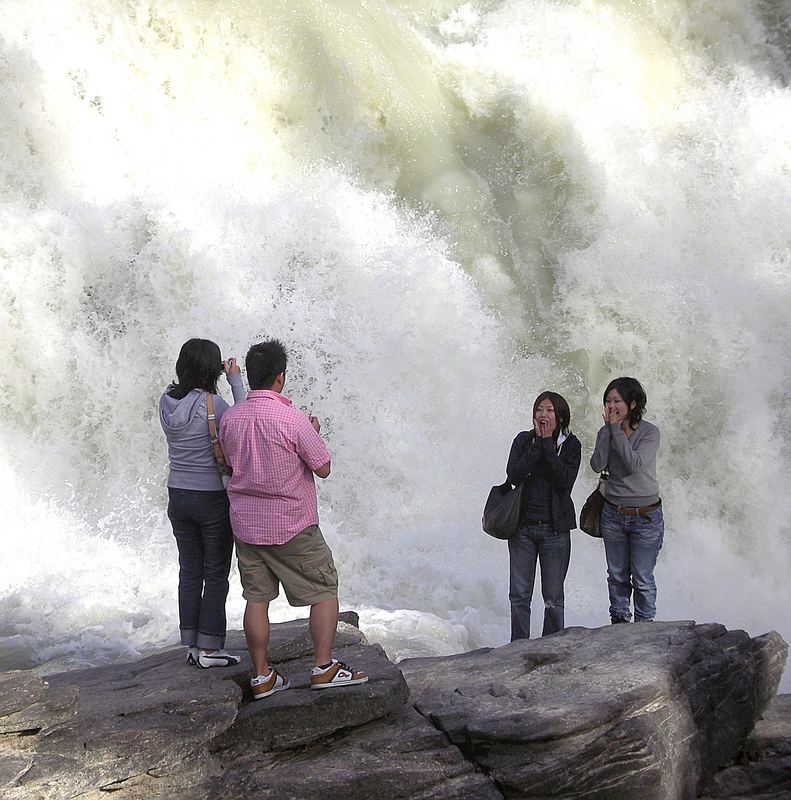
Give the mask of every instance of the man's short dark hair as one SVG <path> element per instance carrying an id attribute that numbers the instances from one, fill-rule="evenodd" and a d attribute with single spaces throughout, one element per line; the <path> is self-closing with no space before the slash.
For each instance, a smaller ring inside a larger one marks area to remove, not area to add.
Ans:
<path id="1" fill-rule="evenodd" d="M 248 382 L 251 390 L 264 389 L 270 389 L 280 373 L 285 372 L 287 364 L 287 353 L 284 346 L 279 340 L 274 339 L 253 345 L 247 353 L 245 363 Z"/>

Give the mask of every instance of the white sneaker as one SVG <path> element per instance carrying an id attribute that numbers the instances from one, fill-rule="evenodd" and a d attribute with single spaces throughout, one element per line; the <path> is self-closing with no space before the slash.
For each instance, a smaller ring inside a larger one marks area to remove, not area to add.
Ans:
<path id="1" fill-rule="evenodd" d="M 187 664 L 194 666 L 198 664 L 199 650 L 197 647 L 189 647 L 187 655 Z"/>
<path id="2" fill-rule="evenodd" d="M 197 659 L 197 665 L 202 668 L 223 667 L 234 666 L 240 663 L 241 657 L 228 653 L 223 650 L 218 650 L 211 652 L 207 652 L 204 650 L 200 650 Z"/>
<path id="3" fill-rule="evenodd" d="M 271 666 L 269 672 L 265 675 L 259 675 L 251 679 L 251 686 L 253 693 L 254 700 L 258 700 L 271 695 L 275 693 L 289 688 L 290 684 L 287 678 L 285 678 Z"/>
<path id="4" fill-rule="evenodd" d="M 361 684 L 367 682 L 368 678 L 367 674 L 355 670 L 348 665 L 333 658 L 330 666 L 322 669 L 321 667 L 314 667 L 311 672 L 311 689 L 320 689 Z"/>

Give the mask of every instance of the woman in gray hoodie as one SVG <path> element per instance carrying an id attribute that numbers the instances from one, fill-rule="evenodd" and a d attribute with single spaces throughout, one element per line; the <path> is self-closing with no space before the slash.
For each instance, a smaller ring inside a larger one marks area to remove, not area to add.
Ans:
<path id="1" fill-rule="evenodd" d="M 217 380 L 224 374 L 229 382 L 235 403 L 244 398 L 241 371 L 233 357 L 223 362 L 218 345 L 206 339 L 191 339 L 182 346 L 176 365 L 177 383 L 169 385 L 159 402 L 160 421 L 167 440 L 169 460 L 168 493 L 168 514 L 179 551 L 179 582 L 178 591 L 181 643 L 188 646 L 188 662 L 205 668 L 238 664 L 241 658 L 223 651 L 226 632 L 225 604 L 229 587 L 228 578 L 233 550 L 233 536 L 230 523 L 228 498 L 212 452 L 208 423 L 207 398 L 211 393 L 217 428 L 228 405 L 217 393 Z"/>

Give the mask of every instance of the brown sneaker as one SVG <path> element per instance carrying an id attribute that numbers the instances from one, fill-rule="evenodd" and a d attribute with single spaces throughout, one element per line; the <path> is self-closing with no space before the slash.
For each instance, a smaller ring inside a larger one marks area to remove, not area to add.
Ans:
<path id="1" fill-rule="evenodd" d="M 313 667 L 311 674 L 311 689 L 319 689 L 353 685 L 361 684 L 367 682 L 368 678 L 367 674 L 355 670 L 348 665 L 333 658 L 331 665 L 323 669 L 320 667 Z"/>
<path id="2" fill-rule="evenodd" d="M 290 684 L 288 680 L 281 675 L 271 666 L 267 675 L 260 675 L 251 679 L 251 686 L 254 700 L 258 700 L 271 695 L 275 693 L 289 688 Z"/>

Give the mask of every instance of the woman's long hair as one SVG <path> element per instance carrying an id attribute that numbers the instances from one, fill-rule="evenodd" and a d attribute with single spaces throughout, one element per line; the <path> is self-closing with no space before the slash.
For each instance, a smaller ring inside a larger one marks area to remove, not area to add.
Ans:
<path id="1" fill-rule="evenodd" d="M 538 395 L 533 404 L 533 417 L 534 419 L 538 407 L 543 400 L 548 399 L 553 407 L 556 419 L 556 427 L 552 435 L 553 439 L 557 442 L 558 437 L 560 433 L 568 434 L 570 422 L 570 409 L 568 403 L 562 396 L 555 392 L 549 391 L 545 391 Z"/>
<path id="2" fill-rule="evenodd" d="M 184 343 L 180 351 L 176 364 L 176 373 L 178 382 L 168 391 L 168 395 L 179 401 L 195 388 L 216 394 L 218 379 L 223 370 L 220 349 L 217 344 L 209 340 L 194 338 Z"/>
<path id="3" fill-rule="evenodd" d="M 616 390 L 627 405 L 629 426 L 633 431 L 639 424 L 646 407 L 647 399 L 646 394 L 640 382 L 632 377 L 619 377 L 609 383 L 603 394 L 603 404 L 606 404 L 607 396 L 612 389 Z M 635 404 L 633 408 L 631 403 Z"/>

